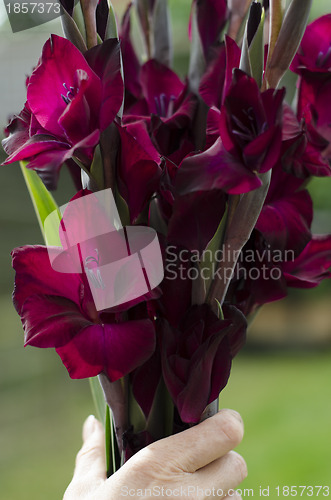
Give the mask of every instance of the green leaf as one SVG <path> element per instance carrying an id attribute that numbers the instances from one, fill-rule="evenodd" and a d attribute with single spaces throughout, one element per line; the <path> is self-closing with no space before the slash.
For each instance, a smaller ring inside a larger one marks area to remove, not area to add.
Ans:
<path id="1" fill-rule="evenodd" d="M 204 276 L 205 286 L 207 296 L 209 288 L 212 281 L 217 262 L 215 259 L 218 254 L 222 248 L 227 222 L 228 214 L 228 208 L 227 208 L 217 229 L 213 237 L 210 241 L 203 255 L 203 259 L 199 263 L 200 272 L 199 274 Z"/>
<path id="2" fill-rule="evenodd" d="M 93 179 L 96 183 L 98 187 L 99 191 L 100 190 L 104 189 L 104 178 L 103 163 L 101 153 L 100 146 L 99 143 L 95 149 L 93 160 L 90 169 L 90 174 Z"/>
<path id="3" fill-rule="evenodd" d="M 155 440 L 164 438 L 173 434 L 174 403 L 166 386 L 163 378 L 162 377 L 157 388 L 155 396 L 150 413 L 148 417 L 146 429 Z"/>
<path id="4" fill-rule="evenodd" d="M 107 477 L 109 477 L 116 471 L 115 452 L 114 446 L 113 423 L 108 405 L 106 405 L 105 422 L 105 443 L 106 459 L 106 463 Z"/>
<path id="5" fill-rule="evenodd" d="M 149 223 L 150 227 L 154 228 L 156 231 L 166 236 L 168 230 L 167 225 L 161 213 L 159 204 L 157 198 L 152 198 L 150 202 L 149 219 Z"/>
<path id="6" fill-rule="evenodd" d="M 128 406 L 129 422 L 133 426 L 135 434 L 144 430 L 146 426 L 146 419 L 144 414 L 141 408 L 138 404 L 134 396 L 131 384 L 128 384 Z"/>
<path id="7" fill-rule="evenodd" d="M 105 40 L 108 39 L 117 38 L 118 40 L 118 31 L 115 13 L 112 3 L 113 2 L 109 2 L 109 11 L 105 35 Z"/>
<path id="8" fill-rule="evenodd" d="M 220 303 L 216 297 L 215 300 L 217 303 L 218 307 L 219 315 L 218 314 L 219 319 L 224 320 L 224 316 L 221 304 Z"/>
<path id="9" fill-rule="evenodd" d="M 270 0 L 270 5 L 269 10 L 270 14 L 269 41 L 268 53 L 268 57 L 267 61 L 269 62 L 273 53 L 276 42 L 281 28 L 283 19 L 284 11 L 284 0 Z"/>
<path id="10" fill-rule="evenodd" d="M 199 87 L 201 78 L 204 73 L 206 67 L 206 63 L 204 55 L 203 48 L 199 32 L 197 20 L 197 10 L 196 5 L 192 11 L 192 39 L 190 55 L 189 67 L 188 78 L 191 91 L 197 95 L 199 95 Z"/>
<path id="11" fill-rule="evenodd" d="M 86 44 L 86 32 L 84 18 L 81 5 L 79 1 L 74 4 L 72 17 L 76 24 L 81 34 L 85 44 Z"/>
<path id="12" fill-rule="evenodd" d="M 226 247 L 225 258 L 221 263 L 221 269 L 229 271 L 234 270 L 237 260 L 242 249 L 249 239 L 254 228 L 261 211 L 269 188 L 271 176 L 270 169 L 268 172 L 260 174 L 262 185 L 258 188 L 242 195 L 227 226 L 224 241 L 224 246 Z M 221 276 L 216 276 L 210 287 L 207 299 L 214 311 L 218 312 L 218 305 L 216 308 L 214 299 L 217 299 L 222 305 L 225 298 L 231 279 L 231 274 L 225 275 L 223 280 Z"/>
<path id="13" fill-rule="evenodd" d="M 247 37 L 247 22 L 246 25 L 242 44 L 240 61 L 239 68 L 250 76 L 252 76 L 252 70 L 250 62 L 249 51 Z"/>
<path id="14" fill-rule="evenodd" d="M 109 407 L 106 403 L 104 398 L 104 394 L 99 381 L 98 377 L 90 377 L 89 380 L 90 387 L 94 403 L 96 409 L 97 417 L 103 424 L 105 429 L 105 438 L 106 460 L 107 477 L 111 476 L 116 471 L 115 450 L 115 446 L 117 446 L 116 440 L 114 437 L 113 427 L 113 423 Z"/>
<path id="15" fill-rule="evenodd" d="M 61 219 L 61 215 L 57 204 L 50 192 L 47 189 L 37 173 L 33 170 L 26 168 L 26 162 L 20 162 L 21 169 L 34 207 L 41 231 L 45 241 L 46 241 L 46 236 L 44 226 L 46 218 L 53 212 L 55 212 L 55 216 L 53 221 L 47 232 L 47 240 L 48 244 L 52 244 L 56 246 L 60 244 L 58 228 L 59 228 L 59 223 Z M 53 241 L 50 243 L 50 239 Z"/>
<path id="16" fill-rule="evenodd" d="M 120 216 L 121 222 L 123 226 L 127 226 L 130 225 L 130 214 L 128 206 L 126 202 L 119 192 L 117 187 L 116 185 L 114 195 L 117 208 Z"/>
<path id="17" fill-rule="evenodd" d="M 142 33 L 142 37 L 144 41 L 147 54 L 147 59 L 151 58 L 152 51 L 151 48 L 151 38 L 150 15 L 150 6 L 151 8 L 150 0 L 136 0 L 136 6 L 138 17 L 140 24 Z"/>
<path id="18" fill-rule="evenodd" d="M 75 21 L 74 20 L 62 6 L 61 9 L 61 13 L 62 11 L 61 20 L 64 36 L 72 43 L 83 53 L 87 50 L 86 44 L 82 35 Z"/>
<path id="19" fill-rule="evenodd" d="M 170 13 L 168 4 L 168 0 L 156 0 L 153 11 L 153 30 L 154 46 L 153 57 L 161 63 L 169 67 L 171 66 L 173 53 L 170 19 Z"/>
<path id="20" fill-rule="evenodd" d="M 240 63 L 239 68 L 254 78 L 260 87 L 262 83 L 262 79 L 264 63 L 264 47 L 263 34 L 265 14 L 263 9 L 258 2 L 252 2 L 245 28 L 245 31 L 243 39 Z M 251 33 L 253 28 L 254 34 Z M 247 40 L 250 36 L 251 40 Z"/>
<path id="21" fill-rule="evenodd" d="M 262 10 L 261 21 L 249 48 L 250 65 L 253 78 L 255 79 L 260 89 L 262 83 L 262 79 L 264 64 L 264 40 L 263 35 L 265 16 L 265 12 L 263 8 Z"/>
<path id="22" fill-rule="evenodd" d="M 106 405 L 102 388 L 99 382 L 98 377 L 90 377 L 89 380 L 90 387 L 95 407 L 97 412 L 97 416 L 100 421 L 104 423 L 105 423 L 106 415 Z"/>
<path id="23" fill-rule="evenodd" d="M 308 22 L 309 15 L 311 8 L 312 0 L 292 0 L 285 14 L 283 22 L 271 57 L 266 69 L 266 77 L 269 87 L 276 88 L 285 72 L 289 67 L 296 52 L 299 46 Z"/>
<path id="24" fill-rule="evenodd" d="M 229 37 L 236 41 L 239 46 L 243 38 L 244 33 L 250 5 L 251 1 L 249 0 L 231 0 L 230 17 L 227 33 Z"/>

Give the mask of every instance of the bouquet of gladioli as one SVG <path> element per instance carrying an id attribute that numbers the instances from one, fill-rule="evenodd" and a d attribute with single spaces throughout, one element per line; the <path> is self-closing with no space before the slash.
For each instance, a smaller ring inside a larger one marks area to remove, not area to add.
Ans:
<path id="1" fill-rule="evenodd" d="M 167 0 L 138 0 L 129 5 L 119 25 L 112 6 L 107 0 L 61 0 L 64 38 L 54 35 L 45 43 L 40 59 L 27 82 L 27 99 L 23 110 L 10 121 L 3 144 L 8 155 L 5 165 L 19 160 L 46 240 L 46 246 L 26 246 L 13 250 L 13 266 L 16 272 L 13 300 L 23 324 L 26 345 L 55 348 L 72 378 L 89 378 L 106 430 L 109 475 L 134 453 L 155 440 L 186 428 L 217 412 L 219 394 L 228 381 L 232 360 L 244 344 L 247 322 L 263 304 L 286 297 L 288 287 L 312 288 L 331 275 L 331 235 L 311 235 L 313 207 L 306 185 L 312 176 L 331 176 L 331 138 L 331 13 L 306 26 L 312 0 L 291 0 L 285 12 L 281 1 L 193 0 L 189 28 L 191 47 L 188 75 L 184 82 L 172 69 L 172 44 Z M 78 193 L 60 210 L 51 195 L 64 165 L 70 170 Z M 290 106 L 280 82 L 288 67 L 299 76 L 295 110 Z M 130 30 L 133 18 L 140 28 L 145 54 L 140 58 Z"/>

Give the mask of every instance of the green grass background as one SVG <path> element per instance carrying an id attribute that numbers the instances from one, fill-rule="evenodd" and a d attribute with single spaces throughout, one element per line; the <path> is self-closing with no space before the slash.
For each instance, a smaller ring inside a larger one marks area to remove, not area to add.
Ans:
<path id="1" fill-rule="evenodd" d="M 23 349 L 21 324 L 11 304 L 10 292 L 13 280 L 9 252 L 15 245 L 41 243 L 39 230 L 18 166 L 14 165 L 0 169 L 0 227 L 1 231 L 0 250 L 0 445 L 0 498 L 6 500 L 57 500 L 61 498 L 72 473 L 75 455 L 81 443 L 81 425 L 88 414 L 94 411 L 87 381 L 71 381 L 54 350 Z M 222 394 L 220 405 L 237 409 L 242 414 L 245 424 L 245 439 L 238 449 L 244 456 L 248 465 L 249 475 L 242 488 L 253 488 L 257 497 L 259 486 L 296 485 L 331 485 L 331 356 L 328 350 L 269 350 L 258 352 L 252 350 L 249 345 L 235 360 L 229 384 Z M 187 58 L 187 24 L 190 0 L 172 0 L 176 58 L 175 67 L 184 75 Z M 319 211 L 314 223 L 317 230 L 330 231 L 331 179 L 316 179 L 310 184 L 315 203 Z M 288 301 L 298 312 L 312 302 L 330 297 L 330 285 L 325 283 L 321 291 L 293 293 Z M 65 203 L 74 191 L 67 176 L 63 172 L 57 198 L 59 203 Z M 328 1 L 314 0 L 312 18 L 327 11 Z M 270 498 L 277 498 L 275 491 L 271 489 Z M 124 2 L 115 2 L 122 8 Z"/>

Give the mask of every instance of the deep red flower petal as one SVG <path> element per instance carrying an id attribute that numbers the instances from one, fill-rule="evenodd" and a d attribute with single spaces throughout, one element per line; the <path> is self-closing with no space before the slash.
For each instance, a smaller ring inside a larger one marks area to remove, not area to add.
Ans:
<path id="1" fill-rule="evenodd" d="M 91 87 L 99 88 L 99 79 L 89 66 L 81 52 L 69 41 L 56 35 L 53 35 L 44 45 L 40 63 L 31 75 L 27 91 L 27 98 L 32 112 L 36 117 L 41 126 L 54 135 L 60 137 L 64 137 L 63 131 L 58 122 L 58 118 L 62 115 L 67 106 L 62 96 L 66 96 L 71 87 L 73 87 L 73 93 L 76 93 L 75 75 L 77 70 L 81 70 L 85 72 L 87 76 L 91 81 Z M 62 85 L 65 84 L 68 90 Z"/>
<path id="2" fill-rule="evenodd" d="M 49 258 L 47 248 L 42 246 L 26 246 L 17 248 L 12 251 L 12 265 L 16 272 L 15 281 L 15 286 L 13 294 L 13 299 L 16 309 L 20 315 L 25 301 L 30 297 L 34 295 L 52 295 L 66 298 L 77 304 L 80 304 L 82 289 L 82 282 L 80 276 L 76 274 L 62 274 L 52 269 Z"/>
<path id="3" fill-rule="evenodd" d="M 16 150 L 21 148 L 29 139 L 29 129 L 31 118 L 31 113 L 27 103 L 26 103 L 22 111 L 16 116 L 14 116 L 6 128 L 4 133 L 8 136 L 2 141 L 2 145 L 5 151 L 8 155 L 12 155 Z"/>
<path id="4" fill-rule="evenodd" d="M 155 149 L 150 146 L 147 136 L 143 131 L 135 138 L 130 132 L 130 128 L 117 126 L 121 137 L 121 151 L 118 171 L 119 185 L 119 189 L 121 194 L 127 202 L 129 207 L 131 220 L 134 221 L 138 216 L 151 196 L 157 188 L 161 173 L 161 169 L 156 161 Z M 146 147 L 146 140 L 148 145 Z"/>
<path id="5" fill-rule="evenodd" d="M 91 321 L 84 317 L 76 304 L 69 300 L 58 296 L 36 295 L 32 295 L 25 301 L 21 310 L 21 318 L 25 334 L 25 345 L 29 345 L 42 348 L 56 347 L 60 347 L 66 344 L 81 330 L 91 324 Z"/>
<path id="6" fill-rule="evenodd" d="M 61 347 L 56 348 L 57 353 L 66 367 L 71 378 L 76 379 L 86 378 L 96 376 L 104 370 L 105 362 L 105 354 L 104 331 L 102 325 L 92 325 L 78 332 L 68 343 Z"/>
<path id="7" fill-rule="evenodd" d="M 331 235 L 314 235 L 310 242 L 306 246 L 299 256 L 293 261 L 286 262 L 284 265 L 284 271 L 287 283 L 287 285 L 299 288 L 311 288 L 316 286 L 324 279 L 331 278 Z"/>
<path id="8" fill-rule="evenodd" d="M 205 56 L 207 58 L 210 47 L 217 42 L 221 32 L 228 18 L 228 9 L 226 0 L 199 0 L 196 2 L 197 8 L 197 19 L 199 32 Z"/>
<path id="9" fill-rule="evenodd" d="M 212 189 L 220 189 L 231 194 L 238 194 L 250 191 L 261 186 L 261 182 L 257 175 L 249 170 L 241 161 L 226 151 L 220 138 L 207 151 L 185 158 L 178 171 L 175 184 L 178 194 L 182 195 L 197 191 L 208 191 Z"/>
<path id="10" fill-rule="evenodd" d="M 303 249 L 309 241 L 311 237 L 310 227 L 312 216 L 312 201 L 307 190 L 303 190 L 278 200 L 271 202 L 264 206 L 257 222 L 256 227 L 264 236 L 266 240 L 272 247 L 281 250 L 293 250 L 297 256 Z"/>
<path id="11" fill-rule="evenodd" d="M 160 116 L 167 116 L 169 106 L 174 100 L 178 98 L 183 91 L 185 86 L 174 72 L 165 66 L 155 60 L 150 60 L 141 67 L 140 81 L 142 86 L 143 94 L 146 98 L 148 103 L 150 113 L 159 115 Z"/>
<path id="12" fill-rule="evenodd" d="M 94 47 L 85 53 L 86 60 L 99 78 L 101 82 L 101 95 L 98 95 L 98 88 L 93 84 L 90 88 L 91 95 L 100 103 L 100 112 L 97 106 L 97 102 L 93 102 L 93 107 L 99 115 L 100 131 L 105 130 L 115 118 L 122 104 L 124 95 L 124 86 L 121 74 L 121 66 L 120 45 L 117 39 L 108 39 L 101 44 Z M 87 97 L 89 103 L 91 98 L 89 94 Z"/>
<path id="13" fill-rule="evenodd" d="M 147 418 L 150 412 L 161 377 L 162 371 L 161 367 L 160 352 L 158 348 L 157 348 L 153 355 L 144 363 L 133 371 L 131 380 L 133 393 L 136 400 Z"/>
<path id="14" fill-rule="evenodd" d="M 125 87 L 135 98 L 139 98 L 141 96 L 142 90 L 139 79 L 140 67 L 140 63 L 136 54 L 130 38 L 131 24 L 130 16 L 133 4 L 130 3 L 123 17 L 120 35 L 121 45 L 121 50 L 123 58 L 123 66 L 125 78 Z"/>
<path id="15" fill-rule="evenodd" d="M 298 74 L 303 73 L 306 69 L 312 72 L 326 73 L 330 70 L 331 62 L 331 54 L 329 49 L 330 45 L 331 19 L 331 14 L 327 14 L 315 20 L 307 26 L 298 51 L 292 62 L 290 69 Z"/>
<path id="16" fill-rule="evenodd" d="M 224 192 L 218 189 L 213 189 L 209 191 L 198 191 L 181 196 L 176 197 L 173 207 L 173 213 L 168 225 L 168 240 L 170 244 L 201 252 L 204 250 L 214 235 L 225 211 L 225 196 Z"/>
<path id="17" fill-rule="evenodd" d="M 208 67 L 201 80 L 199 88 L 199 93 L 206 104 L 210 107 L 215 106 L 220 109 L 222 102 L 222 96 L 226 67 L 226 50 L 224 45 L 222 45 L 213 51 L 212 55 L 212 59 L 210 62 Z"/>
<path id="18" fill-rule="evenodd" d="M 94 325 L 78 332 L 69 343 L 62 347 L 56 349 L 67 369 L 71 378 L 84 378 L 97 375 L 103 371 L 107 374 L 111 381 L 115 381 L 130 372 L 145 361 L 153 354 L 155 347 L 155 337 L 154 326 L 150 320 L 139 320 L 116 324 Z"/>
<path id="19" fill-rule="evenodd" d="M 234 307 L 225 307 L 225 320 L 219 320 L 206 304 L 191 307 L 183 318 L 179 328 L 174 328 L 165 320 L 160 320 L 158 326 L 161 342 L 162 368 L 165 382 L 178 410 L 183 422 L 197 423 L 200 419 L 203 411 L 209 402 L 215 399 L 226 384 L 230 373 L 231 361 L 233 357 L 244 343 L 247 324 L 244 315 Z"/>
<path id="20" fill-rule="evenodd" d="M 4 164 L 8 164 L 13 162 L 18 161 L 29 159 L 34 157 L 42 153 L 52 151 L 58 151 L 61 155 L 65 155 L 70 148 L 69 144 L 65 142 L 60 142 L 51 136 L 35 135 L 12 153 L 5 161 Z M 43 166 L 41 162 L 40 167 Z"/>
<path id="21" fill-rule="evenodd" d="M 100 99 L 95 109 L 90 107 L 90 104 L 87 99 L 87 90 L 91 85 L 91 81 L 86 73 L 82 71 L 77 71 L 75 77 L 77 88 L 77 93 L 70 103 L 66 107 L 63 113 L 59 116 L 58 123 L 62 127 L 65 134 L 69 141 L 74 144 L 80 141 L 90 134 L 91 130 L 98 128 L 97 118 L 96 114 L 100 107 Z M 96 80 L 94 85 L 93 92 L 95 95 L 100 97 L 101 89 L 100 81 Z"/>

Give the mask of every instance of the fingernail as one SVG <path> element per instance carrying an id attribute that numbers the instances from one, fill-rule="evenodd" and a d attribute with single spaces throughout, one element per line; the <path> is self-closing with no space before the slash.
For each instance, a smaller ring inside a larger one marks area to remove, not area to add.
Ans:
<path id="1" fill-rule="evenodd" d="M 90 437 L 93 433 L 95 431 L 96 425 L 96 417 L 95 419 L 94 415 L 90 415 L 86 420 L 83 427 L 83 437 L 84 441 Z"/>
<path id="2" fill-rule="evenodd" d="M 225 411 L 231 413 L 232 416 L 236 418 L 239 422 L 243 424 L 243 421 L 241 416 L 237 411 L 230 409 L 224 409 L 220 411 Z"/>

